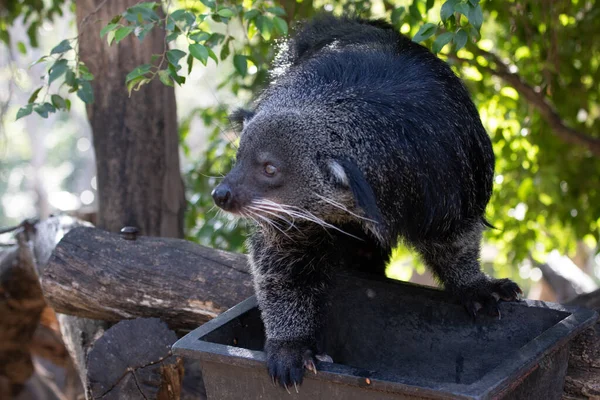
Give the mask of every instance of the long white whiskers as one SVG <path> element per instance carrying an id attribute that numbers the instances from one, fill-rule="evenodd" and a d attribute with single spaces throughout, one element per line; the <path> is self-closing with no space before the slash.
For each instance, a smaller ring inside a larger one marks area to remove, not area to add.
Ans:
<path id="1" fill-rule="evenodd" d="M 359 215 L 353 212 L 348 209 L 343 205 L 333 200 L 318 194 L 315 194 L 324 201 L 333 206 L 359 219 L 360 219 L 377 224 L 378 222 L 372 219 L 365 217 Z"/>
<path id="2" fill-rule="evenodd" d="M 296 218 L 310 221 L 325 228 L 329 228 L 359 240 L 363 240 L 362 239 L 343 230 L 332 224 L 328 223 L 306 210 L 299 207 L 281 204 L 265 199 L 261 199 L 252 201 L 252 205 L 264 212 L 280 212 L 289 216 L 294 220 Z"/>

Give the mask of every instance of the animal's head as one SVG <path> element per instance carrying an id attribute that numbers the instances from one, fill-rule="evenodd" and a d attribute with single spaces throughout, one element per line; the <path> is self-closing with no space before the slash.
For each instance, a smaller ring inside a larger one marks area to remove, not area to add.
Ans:
<path id="1" fill-rule="evenodd" d="M 271 115 L 264 113 L 237 112 L 232 117 L 242 128 L 241 137 L 234 167 L 212 193 L 215 204 L 225 211 L 250 219 L 259 224 L 266 225 L 282 230 L 308 222 L 316 223 L 330 229 L 340 229 L 341 225 L 350 222 L 360 223 L 382 241 L 384 236 L 384 223 L 376 202 L 376 197 L 365 176 L 356 164 L 350 160 L 350 154 L 344 154 L 340 135 L 331 134 L 322 123 L 292 110 Z"/>

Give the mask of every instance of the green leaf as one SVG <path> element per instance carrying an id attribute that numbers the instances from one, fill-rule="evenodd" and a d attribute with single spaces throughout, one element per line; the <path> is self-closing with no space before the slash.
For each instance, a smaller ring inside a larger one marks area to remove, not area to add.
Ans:
<path id="1" fill-rule="evenodd" d="M 125 26 L 127 27 L 123 27 L 116 30 L 115 33 L 114 40 L 115 38 L 116 43 L 119 43 L 121 41 L 134 31 L 135 27 L 133 26 Z"/>
<path id="2" fill-rule="evenodd" d="M 83 101 L 87 104 L 91 104 L 94 100 L 93 90 L 91 85 L 90 82 L 86 81 L 82 81 L 81 83 L 80 81 L 80 88 L 77 92 L 77 96 Z"/>
<path id="3" fill-rule="evenodd" d="M 171 18 L 176 21 L 182 23 L 180 26 L 182 26 L 184 30 L 186 30 L 192 26 L 196 21 L 196 19 L 195 15 L 183 9 L 178 9 L 171 14 Z"/>
<path id="4" fill-rule="evenodd" d="M 412 17 L 417 20 L 421 20 L 422 18 L 421 12 L 419 11 L 416 0 L 409 6 L 409 12 Z"/>
<path id="5" fill-rule="evenodd" d="M 454 11 L 457 12 L 458 12 L 466 16 L 468 15 L 470 8 L 468 4 L 464 3 L 457 3 L 454 7 Z"/>
<path id="6" fill-rule="evenodd" d="M 45 61 L 49 57 L 47 56 L 43 56 L 41 57 L 36 61 L 31 64 L 31 66 L 33 66 Z"/>
<path id="7" fill-rule="evenodd" d="M 146 74 L 150 72 L 152 67 L 150 64 L 144 64 L 137 67 L 129 73 L 126 77 L 126 82 L 128 82 Z"/>
<path id="8" fill-rule="evenodd" d="M 68 39 L 65 39 L 52 49 L 50 54 L 60 54 L 65 52 L 71 49 L 72 48 Z"/>
<path id="9" fill-rule="evenodd" d="M 217 65 L 218 63 L 218 59 L 216 55 L 212 49 L 208 48 L 207 47 L 208 55 L 208 56 L 214 60 Z"/>
<path id="10" fill-rule="evenodd" d="M 423 41 L 427 39 L 433 35 L 436 31 L 438 26 L 432 23 L 427 23 L 423 25 L 422 25 L 418 32 L 415 35 L 412 40 L 418 43 Z"/>
<path id="11" fill-rule="evenodd" d="M 94 79 L 94 77 L 91 73 L 86 65 L 81 62 L 80 61 L 79 68 L 79 73 L 80 77 L 84 80 L 88 80 L 89 81 Z"/>
<path id="12" fill-rule="evenodd" d="M 172 77 L 174 81 L 180 85 L 184 83 L 185 83 L 185 77 L 181 76 L 180 77 L 177 73 L 177 70 L 173 64 L 169 64 L 168 67 L 169 75 Z"/>
<path id="13" fill-rule="evenodd" d="M 174 85 L 173 81 L 172 80 L 169 75 L 169 72 L 166 70 L 162 70 L 158 71 L 159 78 L 160 80 L 164 85 L 173 87 Z"/>
<path id="14" fill-rule="evenodd" d="M 236 71 L 244 78 L 247 74 L 247 56 L 241 55 L 234 55 L 233 61 Z"/>
<path id="15" fill-rule="evenodd" d="M 260 16 L 260 11 L 256 9 L 252 9 L 246 12 L 245 11 L 243 18 L 247 20 L 248 21 L 252 20 L 258 16 L 259 14 Z"/>
<path id="16" fill-rule="evenodd" d="M 201 61 L 203 65 L 206 65 L 209 54 L 207 49 L 204 45 L 198 44 L 190 44 L 188 48 L 189 52 L 197 59 Z"/>
<path id="17" fill-rule="evenodd" d="M 186 61 L 188 68 L 188 76 L 191 73 L 193 65 L 194 59 L 194 57 L 190 54 L 189 54 L 186 60 Z"/>
<path id="18" fill-rule="evenodd" d="M 178 64 L 181 59 L 181 58 L 185 57 L 187 53 L 183 51 L 176 49 L 171 49 L 173 50 L 169 50 L 166 54 L 166 56 L 169 62 L 175 65 L 179 65 Z"/>
<path id="19" fill-rule="evenodd" d="M 432 49 L 433 53 L 438 53 L 442 50 L 444 46 L 450 42 L 453 38 L 454 37 L 454 33 L 450 32 L 445 32 L 437 37 L 433 44 Z"/>
<path id="20" fill-rule="evenodd" d="M 144 85 L 150 82 L 152 80 L 143 76 L 138 76 L 138 77 L 128 82 L 127 86 L 128 92 L 128 94 L 130 97 L 133 90 L 138 91 Z"/>
<path id="21" fill-rule="evenodd" d="M 278 16 L 286 16 L 287 14 L 285 10 L 283 8 L 279 7 L 267 7 L 266 10 L 271 13 Z"/>
<path id="22" fill-rule="evenodd" d="M 138 29 L 134 30 L 135 35 L 139 38 L 140 41 L 143 41 L 146 35 L 154 28 L 155 24 L 153 23 L 147 23 L 140 29 Z"/>
<path id="23" fill-rule="evenodd" d="M 104 27 L 100 32 L 100 36 L 101 38 L 105 36 L 108 32 L 112 31 L 118 27 L 118 24 L 114 23 L 110 23 Z"/>
<path id="24" fill-rule="evenodd" d="M 288 27 L 286 21 L 279 17 L 275 16 L 273 19 L 273 23 L 275 28 L 279 33 L 283 35 L 287 35 L 288 31 Z"/>
<path id="25" fill-rule="evenodd" d="M 189 38 L 194 41 L 197 42 L 204 41 L 210 38 L 211 34 L 207 32 L 201 31 L 197 31 L 189 35 Z"/>
<path id="26" fill-rule="evenodd" d="M 43 88 L 43 86 L 35 90 L 31 95 L 28 100 L 28 104 L 34 103 L 36 100 L 39 93 Z"/>
<path id="27" fill-rule="evenodd" d="M 34 107 L 34 111 L 43 118 L 47 118 L 49 113 L 52 113 L 56 111 L 55 107 L 51 104 L 46 102 L 47 103 L 40 104 Z"/>
<path id="28" fill-rule="evenodd" d="M 230 48 L 229 44 L 231 39 L 230 37 L 223 45 L 221 48 L 220 55 L 220 59 L 223 60 L 224 60 L 229 56 L 230 52 Z"/>
<path id="29" fill-rule="evenodd" d="M 222 41 L 225 39 L 225 35 L 218 33 L 213 33 L 210 37 L 210 38 L 205 41 L 204 45 L 208 47 L 213 47 L 217 45 Z"/>
<path id="30" fill-rule="evenodd" d="M 35 22 L 34 23 L 33 21 L 27 30 L 27 34 L 30 41 L 30 45 L 35 48 L 39 47 L 38 46 L 37 34 L 37 30 L 41 24 L 40 20 Z"/>
<path id="31" fill-rule="evenodd" d="M 153 2 L 142 2 L 137 4 L 136 7 L 142 7 L 151 10 L 153 10 L 157 8 L 159 4 L 157 2 L 151 1 Z"/>
<path id="32" fill-rule="evenodd" d="M 398 26 L 400 24 L 402 15 L 405 13 L 405 7 L 398 7 L 392 11 L 391 18 L 392 23 L 394 26 Z"/>
<path id="33" fill-rule="evenodd" d="M 441 8 L 440 15 L 442 21 L 444 22 L 453 15 L 454 11 L 455 4 L 456 4 L 458 0 L 447 0 L 442 6 Z"/>
<path id="34" fill-rule="evenodd" d="M 32 113 L 34 104 L 29 104 L 25 106 L 20 108 L 17 113 L 16 120 L 17 120 L 24 117 L 29 115 Z"/>
<path id="35" fill-rule="evenodd" d="M 17 44 L 17 47 L 20 53 L 22 54 L 26 54 L 27 52 L 27 50 L 25 44 L 21 41 L 20 40 Z"/>
<path id="36" fill-rule="evenodd" d="M 229 18 L 235 15 L 234 11 L 229 8 L 221 8 L 221 9 L 217 11 L 217 14 L 222 17 Z"/>
<path id="37" fill-rule="evenodd" d="M 271 19 L 263 15 L 259 15 L 255 20 L 255 24 L 260 33 L 264 40 L 269 40 L 271 36 L 273 29 L 273 23 Z"/>
<path id="38" fill-rule="evenodd" d="M 435 0 L 427 0 L 426 3 L 426 9 L 427 11 L 433 7 L 435 2 Z"/>
<path id="39" fill-rule="evenodd" d="M 58 109 L 66 109 L 66 103 L 64 99 L 60 96 L 55 94 L 51 96 L 51 101 L 54 107 Z"/>
<path id="40" fill-rule="evenodd" d="M 66 72 L 68 68 L 67 61 L 68 60 L 63 59 L 59 59 L 61 60 L 56 61 L 50 69 L 49 72 L 49 78 L 48 85 L 49 85 L 55 80 Z"/>
<path id="41" fill-rule="evenodd" d="M 71 107 L 71 101 L 69 99 L 65 99 L 65 107 L 66 111 L 70 111 Z"/>
<path id="42" fill-rule="evenodd" d="M 480 5 L 476 5 L 476 6 L 471 7 L 467 16 L 470 23 L 478 30 L 480 29 L 483 22 L 483 17 L 482 10 Z"/>
<path id="43" fill-rule="evenodd" d="M 200 0 L 205 6 L 211 9 L 214 9 L 216 6 L 216 2 L 212 0 Z"/>
<path id="44" fill-rule="evenodd" d="M 146 3 L 141 3 L 133 6 L 127 9 L 125 13 L 123 13 L 123 17 L 127 20 L 134 23 L 139 22 L 147 21 L 148 22 L 155 22 L 160 20 L 160 17 L 155 13 L 154 9 L 157 4 L 153 2 L 148 2 Z"/>
<path id="45" fill-rule="evenodd" d="M 177 39 L 177 38 L 181 33 L 182 32 L 175 31 L 166 36 L 166 41 L 169 42 L 170 42 Z"/>
<path id="46" fill-rule="evenodd" d="M 107 42 L 109 46 L 111 45 L 115 37 L 115 30 L 108 32 L 107 37 Z"/>
<path id="47" fill-rule="evenodd" d="M 10 35 L 8 31 L 4 28 L 3 28 L 1 29 L 0 30 L 0 40 L 6 44 L 6 45 L 10 45 Z"/>
<path id="48" fill-rule="evenodd" d="M 466 44 L 468 37 L 468 36 L 467 32 L 461 29 L 459 29 L 456 33 L 453 39 L 454 42 L 456 47 L 454 48 L 457 50 L 463 48 Z"/>

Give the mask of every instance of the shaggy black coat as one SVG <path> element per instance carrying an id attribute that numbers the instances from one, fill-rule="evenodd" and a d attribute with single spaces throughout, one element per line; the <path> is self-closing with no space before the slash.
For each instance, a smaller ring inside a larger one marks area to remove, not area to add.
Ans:
<path id="1" fill-rule="evenodd" d="M 401 239 L 419 252 L 427 265 L 449 291 L 461 299 L 470 313 L 497 313 L 497 300 L 516 300 L 519 287 L 509 280 L 495 280 L 480 272 L 479 256 L 485 209 L 492 192 L 494 158 L 491 143 L 467 90 L 450 68 L 424 47 L 399 34 L 385 22 L 325 16 L 307 23 L 280 50 L 269 87 L 261 94 L 252 110 L 240 110 L 232 118 L 244 126 L 235 166 L 213 193 L 216 203 L 226 210 L 254 220 L 257 226 L 248 242 L 256 291 L 266 329 L 269 374 L 285 386 L 302 382 L 304 368 L 314 369 L 318 345 L 335 269 L 354 268 L 383 275 L 392 248 Z"/>

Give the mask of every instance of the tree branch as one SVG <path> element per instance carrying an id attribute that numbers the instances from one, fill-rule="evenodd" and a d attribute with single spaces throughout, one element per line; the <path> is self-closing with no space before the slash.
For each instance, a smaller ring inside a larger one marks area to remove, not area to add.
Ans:
<path id="1" fill-rule="evenodd" d="M 516 73 L 510 72 L 509 66 L 505 63 L 495 54 L 482 49 L 473 45 L 470 49 L 474 54 L 484 57 L 495 64 L 497 68 L 485 67 L 477 64 L 478 68 L 488 72 L 500 78 L 517 90 L 526 100 L 530 104 L 538 111 L 554 132 L 561 140 L 571 144 L 581 145 L 587 147 L 595 157 L 600 157 L 600 138 L 593 137 L 566 125 L 559 115 L 554 107 L 542 94 L 537 92 L 533 87 L 526 82 Z M 460 58 L 453 54 L 449 54 L 448 58 L 462 62 L 473 63 L 474 61 Z"/>

